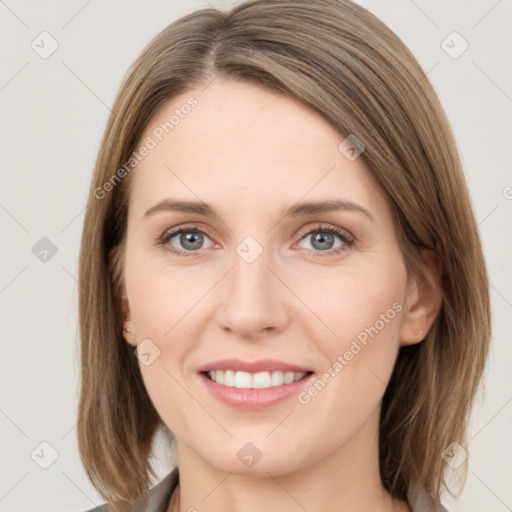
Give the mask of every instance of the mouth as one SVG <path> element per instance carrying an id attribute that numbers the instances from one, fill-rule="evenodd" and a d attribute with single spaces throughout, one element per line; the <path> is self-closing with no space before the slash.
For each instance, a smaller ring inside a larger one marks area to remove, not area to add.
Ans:
<path id="1" fill-rule="evenodd" d="M 203 384 L 215 399 L 226 405 L 240 409 L 259 410 L 266 408 L 297 395 L 306 386 L 313 380 L 314 372 L 305 367 L 273 360 L 264 360 L 249 362 L 235 359 L 214 362 L 199 368 L 199 375 Z"/>
<path id="2" fill-rule="evenodd" d="M 229 387 L 240 389 L 265 389 L 279 387 L 284 385 L 288 385 L 301 380 L 313 372 L 271 371 L 265 371 L 256 373 L 252 373 L 244 371 L 226 370 L 214 370 L 210 371 L 200 372 L 208 379 L 218 384 Z"/>

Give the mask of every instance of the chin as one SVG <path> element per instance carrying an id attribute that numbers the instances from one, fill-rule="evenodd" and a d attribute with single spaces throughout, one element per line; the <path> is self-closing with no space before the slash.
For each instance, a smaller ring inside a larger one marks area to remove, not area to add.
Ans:
<path id="1" fill-rule="evenodd" d="M 220 452 L 205 454 L 202 458 L 218 470 L 227 473 L 243 476 L 249 476 L 268 477 L 269 473 L 273 476 L 282 476 L 300 469 L 308 464 L 308 461 L 304 460 L 303 455 L 299 457 L 297 446 L 291 446 L 286 450 L 281 446 L 277 447 L 267 442 L 266 447 L 258 448 L 257 441 L 254 443 L 249 442 L 243 443 L 234 442 L 231 446 L 223 448 Z"/>

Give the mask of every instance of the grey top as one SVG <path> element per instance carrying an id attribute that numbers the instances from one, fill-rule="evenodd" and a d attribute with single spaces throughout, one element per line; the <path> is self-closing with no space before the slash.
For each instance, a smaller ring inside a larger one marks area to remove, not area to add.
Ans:
<path id="1" fill-rule="evenodd" d="M 130 511 L 135 512 L 166 512 L 168 507 L 171 496 L 178 483 L 178 470 L 177 468 L 172 471 L 162 480 L 145 494 L 138 498 L 131 506 Z M 448 512 L 442 505 L 434 501 L 428 493 L 422 492 L 409 501 L 413 512 Z M 85 512 L 105 512 L 101 504 L 100 506 L 90 509 Z"/>
<path id="2" fill-rule="evenodd" d="M 178 483 L 178 469 L 176 468 L 162 480 L 145 494 L 141 496 L 132 503 L 129 510 L 132 512 L 166 512 L 172 494 Z M 101 506 L 90 509 L 85 512 L 104 512 L 105 509 Z"/>

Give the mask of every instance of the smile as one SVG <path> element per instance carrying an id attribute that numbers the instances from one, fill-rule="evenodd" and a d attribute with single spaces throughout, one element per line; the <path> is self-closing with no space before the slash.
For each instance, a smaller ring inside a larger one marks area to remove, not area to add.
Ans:
<path id="1" fill-rule="evenodd" d="M 278 371 L 265 371 L 256 373 L 252 373 L 244 371 L 226 370 L 213 370 L 206 373 L 212 381 L 224 386 L 242 389 L 264 389 L 281 386 L 287 384 L 291 384 L 300 380 L 306 375 L 306 372 Z"/>

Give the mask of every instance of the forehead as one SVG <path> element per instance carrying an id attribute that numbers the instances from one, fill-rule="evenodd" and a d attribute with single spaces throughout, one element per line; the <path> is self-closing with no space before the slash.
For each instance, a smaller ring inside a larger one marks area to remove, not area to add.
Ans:
<path id="1" fill-rule="evenodd" d="M 306 195 L 311 201 L 317 197 L 349 196 L 356 197 L 363 202 L 372 203 L 380 193 L 362 159 L 348 160 L 338 147 L 344 139 L 326 120 L 307 106 L 279 92 L 246 82 L 225 81 L 218 79 L 204 89 L 192 89 L 166 103 L 149 122 L 142 138 L 142 142 L 152 140 L 154 146 L 136 167 L 133 178 L 134 207 L 142 207 L 166 194 L 202 200 L 213 198 L 234 203 L 239 207 L 260 207 L 267 203 L 270 207 L 279 196 L 280 203 L 296 202 Z"/>

